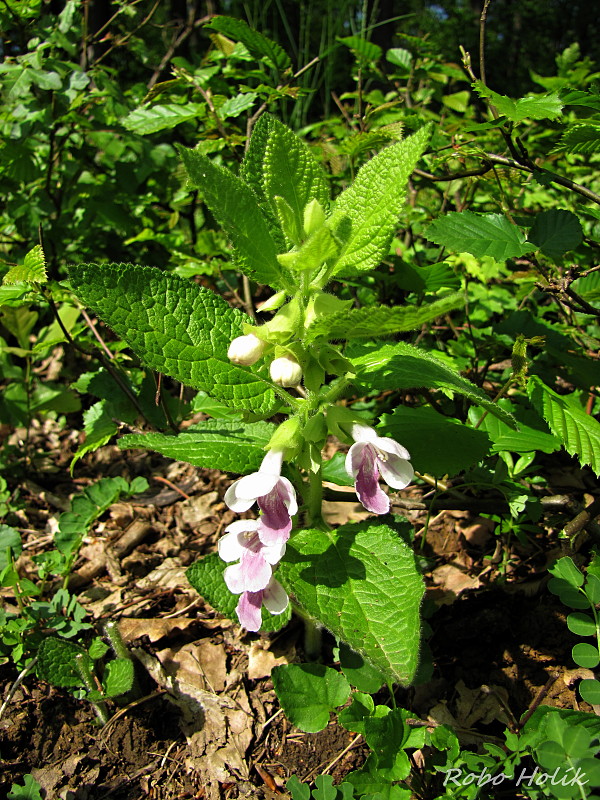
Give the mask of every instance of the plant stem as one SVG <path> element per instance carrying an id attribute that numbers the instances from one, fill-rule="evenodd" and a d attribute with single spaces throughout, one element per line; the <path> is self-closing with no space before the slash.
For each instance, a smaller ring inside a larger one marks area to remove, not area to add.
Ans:
<path id="1" fill-rule="evenodd" d="M 316 660 L 321 656 L 322 642 L 322 628 L 310 619 L 304 618 L 304 623 L 305 627 L 304 634 L 304 649 L 306 657 L 311 660 Z"/>
<path id="2" fill-rule="evenodd" d="M 86 657 L 82 654 L 77 654 L 75 659 L 77 670 L 87 690 L 92 691 L 96 688 L 86 661 Z M 94 707 L 95 713 L 102 725 L 106 725 L 109 720 L 108 712 L 104 702 L 100 702 L 90 701 Z"/>

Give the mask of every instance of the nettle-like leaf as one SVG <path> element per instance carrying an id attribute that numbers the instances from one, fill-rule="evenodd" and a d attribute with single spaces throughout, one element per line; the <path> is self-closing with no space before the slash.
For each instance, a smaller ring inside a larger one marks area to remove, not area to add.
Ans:
<path id="1" fill-rule="evenodd" d="M 127 658 L 116 658 L 108 662 L 103 680 L 104 694 L 110 698 L 125 694 L 131 690 L 134 682 L 134 662 Z"/>
<path id="2" fill-rule="evenodd" d="M 407 306 L 389 307 L 378 305 L 340 311 L 317 320 L 306 330 L 305 341 L 310 342 L 322 337 L 328 340 L 387 336 L 399 332 L 418 329 L 424 324 L 464 306 L 465 300 L 463 293 L 455 293 L 443 298 L 418 306 Z"/>
<path id="3" fill-rule="evenodd" d="M 242 42 L 250 54 L 256 58 L 265 58 L 270 65 L 280 73 L 291 65 L 291 59 L 280 45 L 257 31 L 253 30 L 247 23 L 240 19 L 220 15 L 212 18 L 205 28 L 214 30 L 236 41 Z"/>
<path id="4" fill-rule="evenodd" d="M 303 530 L 295 534 L 290 541 L 277 576 L 288 592 L 306 613 L 359 653 L 390 681 L 405 684 L 410 682 L 416 670 L 418 659 L 420 632 L 419 608 L 423 592 L 423 581 L 416 569 L 413 553 L 388 526 L 367 523 L 344 525 L 334 531 Z"/>
<path id="5" fill-rule="evenodd" d="M 121 449 L 126 449 L 138 447 L 154 450 L 169 458 L 187 462 L 197 467 L 210 468 L 243 475 L 257 471 L 265 454 L 265 449 L 275 429 L 273 424 L 265 422 L 246 423 L 222 420 L 209 420 L 188 428 L 177 435 L 156 433 L 140 434 L 129 434 L 121 437 L 118 444 Z"/>
<path id="6" fill-rule="evenodd" d="M 522 231 L 502 214 L 478 214 L 468 211 L 451 212 L 434 220 L 425 233 L 426 238 L 436 244 L 446 247 L 455 252 L 467 252 L 476 257 L 490 256 L 498 261 L 519 257 L 536 249 L 534 245 L 527 242 Z"/>
<path id="7" fill-rule="evenodd" d="M 506 451 L 517 453 L 526 453 L 536 451 L 551 453 L 560 448 L 560 441 L 550 433 L 545 422 L 532 410 L 513 405 L 508 399 L 504 398 L 498 401 L 500 406 L 508 412 L 513 414 L 518 424 L 518 430 L 513 429 L 493 415 L 486 415 L 478 430 L 485 431 L 492 443 L 492 453 Z M 469 419 L 473 424 L 477 424 L 484 413 L 482 409 L 472 407 L 469 411 Z"/>
<path id="8" fill-rule="evenodd" d="M 242 325 L 250 319 L 212 292 L 189 281 L 153 268 L 134 265 L 83 265 L 70 268 L 71 285 L 76 294 L 126 342 L 146 365 L 192 387 L 205 391 L 234 408 L 267 415 L 275 408 L 275 395 L 270 383 L 251 369 L 232 364 L 227 357 L 227 350 L 233 338 L 243 334 Z"/>
<path id="9" fill-rule="evenodd" d="M 560 140 L 553 150 L 553 152 L 563 152 L 584 154 L 586 155 L 595 153 L 600 150 L 600 121 L 588 120 L 589 121 L 577 123 L 567 128 Z"/>
<path id="10" fill-rule="evenodd" d="M 531 95 L 515 100 L 492 91 L 480 81 L 476 81 L 473 85 L 480 97 L 487 98 L 496 108 L 499 113 L 514 122 L 519 122 L 525 119 L 539 120 L 544 119 L 554 119 L 561 114 L 563 106 L 558 92 L 551 92 L 535 95 Z"/>
<path id="11" fill-rule="evenodd" d="M 167 104 L 141 107 L 132 111 L 120 123 L 128 130 L 136 134 L 147 135 L 163 130 L 171 129 L 184 122 L 204 117 L 206 113 L 206 108 L 203 104 L 188 103 L 184 105 L 174 104 Z"/>
<path id="12" fill-rule="evenodd" d="M 340 276 L 353 275 L 373 270 L 388 253 L 390 243 L 396 230 L 399 215 L 404 204 L 406 183 L 428 143 L 431 133 L 430 125 L 426 125 L 414 134 L 401 142 L 389 146 L 368 162 L 360 169 L 353 184 L 338 196 L 327 224 L 345 244 L 342 254 L 335 266 L 334 273 Z"/>
<path id="13" fill-rule="evenodd" d="M 490 439 L 486 433 L 472 428 L 443 416 L 430 408 L 409 408 L 399 407 L 391 414 L 383 415 L 378 430 L 382 435 L 391 437 L 401 443 L 410 452 L 412 465 L 420 472 L 429 473 L 435 476 L 454 475 L 469 468 L 487 456 L 490 448 Z"/>
<path id="14" fill-rule="evenodd" d="M 273 236 L 266 218 L 260 208 L 251 187 L 227 169 L 216 165 L 206 156 L 196 150 L 178 149 L 192 183 L 201 190 L 204 200 L 222 227 L 234 247 L 237 265 L 242 272 L 258 282 L 279 289 L 289 289 L 293 284 L 276 258 L 280 248 Z"/>
<path id="15" fill-rule="evenodd" d="M 38 650 L 38 660 L 36 668 L 39 677 L 55 686 L 68 688 L 72 688 L 84 686 L 84 681 L 78 669 L 76 660 L 78 656 L 83 659 L 85 668 L 90 669 L 92 662 L 85 650 L 80 646 L 66 640 L 52 637 L 47 637 L 42 641 Z"/>
<path id="16" fill-rule="evenodd" d="M 495 403 L 480 389 L 433 355 L 407 343 L 399 342 L 373 347 L 366 345 L 361 347 L 363 353 L 350 359 L 355 368 L 357 383 L 375 389 L 403 389 L 436 388 L 448 392 L 461 394 L 474 403 L 482 406 L 511 426 L 516 427 L 511 415 Z"/>
<path id="17" fill-rule="evenodd" d="M 43 250 L 40 245 L 37 245 L 26 253 L 22 264 L 12 267 L 4 276 L 2 283 L 6 285 L 22 282 L 43 284 L 47 282 L 46 264 Z"/>
<path id="18" fill-rule="evenodd" d="M 399 288 L 420 294 L 437 291 L 443 288 L 447 288 L 455 290 L 459 289 L 461 285 L 461 279 L 454 271 L 451 265 L 444 262 L 419 267 L 404 263 L 401 269 L 396 270 L 394 274 L 394 284 Z"/>
<path id="19" fill-rule="evenodd" d="M 330 713 L 347 701 L 351 691 L 350 686 L 343 674 L 321 664 L 288 664 L 274 667 L 271 673 L 274 689 L 287 718 L 295 725 L 305 732 L 313 733 L 322 730 L 328 725 Z"/>
<path id="20" fill-rule="evenodd" d="M 544 417 L 554 435 L 561 441 L 568 453 L 577 457 L 583 465 L 588 464 L 596 475 L 600 476 L 600 423 L 578 406 L 575 398 L 559 395 L 549 388 L 536 376 L 531 376 L 528 383 L 528 394 L 537 411 Z"/>
<path id="21" fill-rule="evenodd" d="M 330 194 L 326 175 L 307 147 L 291 130 L 273 117 L 269 125 L 269 133 L 264 152 L 263 172 L 264 190 L 267 198 L 273 204 L 275 196 L 283 198 L 292 210 L 298 226 L 302 231 L 304 209 L 311 200 L 318 200 L 322 207 L 327 208 Z"/>
<path id="22" fill-rule="evenodd" d="M 192 587 L 216 610 L 228 618 L 237 622 L 236 608 L 240 597 L 230 592 L 225 583 L 223 573 L 228 565 L 219 557 L 217 553 L 213 553 L 192 564 L 186 571 L 186 575 Z M 291 620 L 291 605 L 288 605 L 286 611 L 279 615 L 274 615 L 267 611 L 265 607 L 262 608 L 262 617 L 261 632 L 276 632 Z M 280 577 L 277 571 L 276 578 Z"/>
<path id="23" fill-rule="evenodd" d="M 544 254 L 551 258 L 558 258 L 568 251 L 576 248 L 583 240 L 583 231 L 579 220 L 576 215 L 569 211 L 561 209 L 550 209 L 537 214 L 533 225 L 529 233 L 529 240 L 538 246 Z"/>

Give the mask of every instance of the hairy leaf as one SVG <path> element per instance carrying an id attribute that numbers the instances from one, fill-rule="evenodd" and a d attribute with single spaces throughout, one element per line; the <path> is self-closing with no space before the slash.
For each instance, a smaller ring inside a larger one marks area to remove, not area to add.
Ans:
<path id="1" fill-rule="evenodd" d="M 473 86 L 480 96 L 488 99 L 495 106 L 499 113 L 514 122 L 519 122 L 527 118 L 536 120 L 547 119 L 553 119 L 561 114 L 563 105 L 557 92 L 551 92 L 535 95 L 531 95 L 515 100 L 492 91 L 480 81 L 476 81 Z"/>
<path id="2" fill-rule="evenodd" d="M 85 650 L 80 646 L 66 640 L 53 637 L 47 637 L 41 642 L 38 652 L 37 673 L 39 677 L 55 686 L 70 688 L 80 687 L 85 685 L 77 666 L 77 656 L 81 657 L 86 668 L 91 670 L 91 660 Z"/>
<path id="3" fill-rule="evenodd" d="M 201 190 L 204 200 L 222 227 L 234 246 L 237 263 L 241 271 L 258 282 L 277 288 L 285 288 L 291 285 L 276 257 L 279 249 L 273 237 L 267 221 L 258 204 L 257 199 L 251 188 L 241 179 L 225 168 L 215 165 L 208 157 L 197 151 L 180 148 L 180 153 L 192 183 Z"/>
<path id="4" fill-rule="evenodd" d="M 400 342 L 373 347 L 369 346 L 362 347 L 363 354 L 350 359 L 355 367 L 358 383 L 376 389 L 436 388 L 464 395 L 472 402 L 482 406 L 506 422 L 509 426 L 514 427 L 514 421 L 511 415 L 496 404 L 480 389 L 433 355 L 407 343 Z"/>
<path id="5" fill-rule="evenodd" d="M 232 339 L 243 334 L 242 324 L 251 321 L 241 312 L 230 307 L 227 302 L 212 292 L 177 276 L 149 267 L 110 264 L 106 265 L 79 265 L 70 269 L 71 284 L 81 300 L 103 319 L 123 338 L 146 365 L 172 377 L 184 384 L 206 391 L 234 408 L 267 415 L 275 406 L 275 395 L 268 382 L 250 369 L 237 366 L 228 361 L 227 351 Z"/>
<path id="6" fill-rule="evenodd" d="M 399 214 L 404 204 L 406 183 L 428 143 L 431 133 L 430 126 L 426 125 L 410 137 L 396 144 L 390 145 L 361 168 L 353 184 L 336 199 L 328 225 L 346 244 L 333 272 L 338 275 L 352 275 L 373 270 L 388 252 L 389 246 L 397 227 Z"/>
<path id="7" fill-rule="evenodd" d="M 242 42 L 252 56 L 259 58 L 265 58 L 270 65 L 279 72 L 288 68 L 291 63 L 290 58 L 282 47 L 274 41 L 254 30 L 243 20 L 220 15 L 212 18 L 205 27 L 217 31 L 234 40 Z"/>
<path id="8" fill-rule="evenodd" d="M 271 674 L 274 688 L 281 706 L 290 722 L 306 732 L 312 733 L 322 730 L 328 725 L 330 712 L 345 703 L 350 694 L 350 686 L 343 674 L 321 664 L 288 664 L 274 667 Z"/>
<path id="9" fill-rule="evenodd" d="M 316 320 L 307 330 L 305 338 L 309 342 L 321 337 L 329 340 L 387 336 L 398 332 L 418 329 L 424 324 L 464 306 L 465 300 L 463 293 L 457 293 L 419 306 L 409 306 L 389 307 L 377 305 L 341 311 Z"/>
<path id="10" fill-rule="evenodd" d="M 560 209 L 550 209 L 537 214 L 529 235 L 529 240 L 538 246 L 544 254 L 551 258 L 559 258 L 567 251 L 575 249 L 583 240 L 583 231 L 579 220 L 576 215 L 569 211 Z"/>
<path id="11" fill-rule="evenodd" d="M 6 285 L 20 282 L 35 283 L 43 284 L 47 282 L 47 277 L 44 252 L 40 245 L 36 245 L 26 253 L 22 264 L 11 268 L 3 277 L 2 283 Z"/>
<path id="12" fill-rule="evenodd" d="M 322 624 L 380 671 L 388 680 L 405 684 L 411 681 L 417 666 L 420 632 L 419 608 L 423 591 L 422 580 L 416 569 L 413 554 L 391 529 L 384 525 L 363 523 L 343 526 L 334 531 L 303 530 L 295 534 L 290 541 L 277 575 L 288 592 L 312 619 Z"/>
<path id="13" fill-rule="evenodd" d="M 210 420 L 192 426 L 177 435 L 156 433 L 138 434 L 129 434 L 121 437 L 118 444 L 121 449 L 139 447 L 155 450 L 167 457 L 187 462 L 197 467 L 221 470 L 238 474 L 246 474 L 257 471 L 265 454 L 264 449 L 276 428 L 273 424 L 265 422 L 246 423 L 221 420 Z"/>
<path id="14" fill-rule="evenodd" d="M 201 104 L 187 103 L 183 105 L 174 104 L 156 105 L 149 107 L 144 106 L 133 111 L 121 120 L 121 124 L 130 131 L 142 135 L 146 135 L 163 130 L 171 129 L 183 122 L 204 117 L 207 109 Z"/>

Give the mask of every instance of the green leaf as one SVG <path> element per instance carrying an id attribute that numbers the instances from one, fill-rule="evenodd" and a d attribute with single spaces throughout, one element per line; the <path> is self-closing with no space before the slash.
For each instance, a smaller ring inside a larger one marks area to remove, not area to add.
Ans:
<path id="1" fill-rule="evenodd" d="M 243 334 L 242 324 L 251 321 L 242 312 L 232 308 L 218 295 L 191 282 L 154 268 L 113 264 L 109 265 L 80 265 L 69 270 L 73 289 L 83 302 L 110 325 L 120 337 L 124 339 L 146 365 L 170 376 L 183 383 L 205 391 L 234 408 L 267 415 L 275 406 L 275 396 L 269 382 L 251 370 L 232 364 L 227 357 L 227 350 L 233 338 Z"/>
<path id="2" fill-rule="evenodd" d="M 524 409 L 505 398 L 498 401 L 499 406 L 508 412 L 513 414 L 518 424 L 518 430 L 513 430 L 501 420 L 491 415 L 486 416 L 478 429 L 487 433 L 492 442 L 492 452 L 496 453 L 506 451 L 517 453 L 527 453 L 535 451 L 551 453 L 560 448 L 560 442 L 551 434 L 542 428 L 547 428 L 546 424 L 532 409 Z M 481 409 L 473 407 L 469 410 L 469 419 L 474 425 L 478 423 L 484 413 Z"/>
<path id="3" fill-rule="evenodd" d="M 291 66 L 291 60 L 283 48 L 274 41 L 249 27 L 247 23 L 240 19 L 220 15 L 212 18 L 205 28 L 215 30 L 236 41 L 242 42 L 252 56 L 259 59 L 264 58 L 276 71 L 281 72 Z"/>
<path id="4" fill-rule="evenodd" d="M 490 256 L 498 261 L 519 257 L 534 250 L 534 246 L 526 241 L 524 235 L 518 227 L 512 223 L 503 214 L 478 214 L 468 211 L 451 212 L 434 220 L 425 232 L 426 239 L 457 252 L 467 252 L 476 257 Z"/>
<path id="5" fill-rule="evenodd" d="M 304 143 L 286 126 L 274 118 L 270 118 L 269 133 L 266 143 L 262 168 L 265 194 L 275 210 L 274 198 L 278 196 L 283 198 L 293 211 L 299 231 L 303 229 L 303 216 L 306 205 L 312 200 L 317 200 L 325 210 L 329 203 L 329 188 L 327 178 L 320 165 Z"/>
<path id="6" fill-rule="evenodd" d="M 88 649 L 88 654 L 92 660 L 97 660 L 101 658 L 106 654 L 110 647 L 99 637 L 95 637 L 92 641 Z"/>
<path id="7" fill-rule="evenodd" d="M 404 204 L 406 183 L 428 143 L 431 133 L 430 125 L 426 125 L 410 137 L 386 148 L 362 167 L 352 185 L 337 197 L 327 224 L 345 244 L 342 254 L 334 267 L 334 274 L 341 276 L 355 275 L 374 269 L 389 252 L 389 246 L 397 227 L 399 216 Z"/>
<path id="8" fill-rule="evenodd" d="M 125 694 L 131 690 L 134 680 L 134 664 L 129 658 L 115 658 L 107 663 L 103 681 L 104 692 L 106 696 L 110 698 Z"/>
<path id="9" fill-rule="evenodd" d="M 527 118 L 536 120 L 557 118 L 561 113 L 563 105 L 557 92 L 551 92 L 535 95 L 531 95 L 515 100 L 492 91 L 480 81 L 476 81 L 473 85 L 479 95 L 490 100 L 500 114 L 515 122 L 519 122 Z"/>
<path id="10" fill-rule="evenodd" d="M 356 370 L 357 382 L 373 389 L 382 389 L 435 388 L 450 392 L 456 392 L 467 397 L 470 401 L 482 406 L 511 426 L 515 426 L 512 416 L 489 398 L 484 392 L 433 355 L 407 343 L 400 342 L 373 347 L 362 346 L 363 354 L 350 359 Z"/>
<path id="11" fill-rule="evenodd" d="M 191 564 L 186 571 L 186 576 L 194 589 L 216 610 L 228 618 L 237 622 L 236 608 L 240 597 L 231 593 L 224 582 L 223 573 L 228 565 L 215 552 Z M 286 611 L 279 615 L 270 614 L 263 606 L 261 632 L 276 632 L 291 620 L 291 604 L 288 604 Z M 275 576 L 279 579 L 279 573 Z"/>
<path id="12" fill-rule="evenodd" d="M 229 97 L 217 110 L 217 116 L 222 120 L 231 117 L 237 117 L 250 109 L 258 96 L 255 92 L 248 92 L 246 93 L 240 93 L 234 97 Z"/>
<path id="13" fill-rule="evenodd" d="M 596 475 L 600 475 L 600 423 L 578 406 L 574 398 L 559 395 L 546 386 L 537 376 L 532 375 L 529 380 L 527 389 L 530 398 L 537 411 L 544 417 L 552 432 L 562 443 L 569 454 L 577 456 L 582 465 L 588 464 Z"/>
<path id="14" fill-rule="evenodd" d="M 32 776 L 31 774 L 25 774 L 23 777 L 23 785 L 13 783 L 7 796 L 8 800 L 43 800 L 40 792 L 41 786 Z"/>
<path id="15" fill-rule="evenodd" d="M 107 401 L 101 400 L 84 411 L 83 416 L 84 423 L 85 441 L 76 451 L 71 462 L 70 467 L 71 475 L 77 461 L 87 453 L 94 451 L 108 443 L 118 430 L 118 426 L 109 410 Z"/>
<path id="16" fill-rule="evenodd" d="M 177 435 L 156 433 L 140 434 L 129 434 L 121 437 L 118 444 L 121 449 L 139 447 L 155 450 L 164 456 L 189 463 L 197 467 L 211 468 L 243 475 L 257 471 L 265 454 L 265 448 L 276 428 L 272 423 L 262 422 L 248 423 L 219 420 L 209 420 L 190 427 Z"/>
<path id="17" fill-rule="evenodd" d="M 597 647 L 588 643 L 579 643 L 572 648 L 572 657 L 576 664 L 582 667 L 593 669 L 600 663 L 600 654 Z"/>
<path id="18" fill-rule="evenodd" d="M 235 250 L 236 262 L 242 272 L 260 283 L 269 285 L 277 289 L 284 289 L 293 286 L 276 258 L 279 249 L 271 233 L 267 220 L 260 209 L 255 195 L 250 187 L 241 179 L 225 168 L 215 165 L 208 157 L 197 151 L 180 148 L 179 151 L 192 183 L 201 190 L 204 200 L 231 241 Z"/>
<path id="19" fill-rule="evenodd" d="M 584 576 L 574 563 L 571 557 L 565 556 L 557 561 L 549 570 L 552 575 L 565 581 L 572 587 L 576 589 L 584 585 Z"/>
<path id="20" fill-rule="evenodd" d="M 591 603 L 594 605 L 600 604 L 600 578 L 596 575 L 588 574 L 585 584 L 584 589 Z"/>
<path id="21" fill-rule="evenodd" d="M 36 668 L 38 677 L 58 687 L 71 688 L 85 686 L 84 682 L 77 668 L 76 656 L 82 656 L 87 669 L 91 669 L 91 660 L 85 650 L 78 645 L 63 639 L 50 637 L 43 639 L 38 649 L 38 660 Z"/>
<path id="22" fill-rule="evenodd" d="M 387 680 L 402 683 L 410 682 L 417 667 L 420 630 L 419 608 L 423 590 L 422 580 L 415 566 L 413 554 L 391 529 L 384 525 L 360 524 L 343 526 L 332 532 L 312 530 L 299 531 L 291 538 L 277 576 L 292 598 L 314 619 L 325 626 L 340 640 L 345 642 L 385 676 Z"/>
<path id="23" fill-rule="evenodd" d="M 10 563 L 8 560 L 8 548 L 10 548 L 15 561 L 21 553 L 22 547 L 21 535 L 18 531 L 10 526 L 4 524 L 0 524 L 0 573 Z"/>
<path id="24" fill-rule="evenodd" d="M 382 48 L 378 45 L 368 40 L 361 36 L 350 36 L 346 37 L 338 37 L 338 41 L 346 45 L 351 50 L 359 64 L 364 67 L 373 64 L 381 58 L 382 52 Z"/>
<path id="25" fill-rule="evenodd" d="M 313 733 L 324 729 L 328 725 L 330 712 L 345 703 L 350 694 L 350 686 L 344 676 L 335 670 L 320 664 L 291 664 L 274 667 L 271 673 L 274 688 L 280 703 L 288 719 L 303 731 Z"/>
<path id="26" fill-rule="evenodd" d="M 555 147 L 553 152 L 564 152 L 586 154 L 592 154 L 600 151 L 600 121 L 589 120 L 584 123 L 579 122 L 570 126 L 564 132 L 559 142 Z"/>
<path id="27" fill-rule="evenodd" d="M 434 264 L 418 267 L 404 262 L 400 268 L 395 271 L 393 279 L 395 285 L 402 289 L 420 294 L 438 291 L 443 288 L 459 289 L 461 284 L 460 278 L 449 264 L 442 261 Z"/>
<path id="28" fill-rule="evenodd" d="M 358 653 L 353 650 L 345 643 L 341 642 L 339 648 L 339 657 L 341 669 L 351 685 L 355 687 L 361 692 L 376 693 L 382 686 L 385 682 L 385 677 L 369 663 Z"/>
<path id="29" fill-rule="evenodd" d="M 47 276 L 45 264 L 45 257 L 41 245 L 37 245 L 25 255 L 22 264 L 12 268 L 6 273 L 2 281 L 3 284 L 13 284 L 21 282 L 44 284 L 47 282 Z"/>
<path id="30" fill-rule="evenodd" d="M 596 626 L 594 621 L 590 615 L 576 612 L 567 615 L 567 625 L 570 631 L 581 636 L 592 636 L 596 635 Z"/>
<path id="31" fill-rule="evenodd" d="M 529 240 L 540 247 L 543 253 L 549 257 L 555 259 L 561 257 L 565 252 L 575 249 L 583 240 L 583 231 L 578 218 L 572 212 L 559 209 L 552 209 L 538 213 L 529 234 Z"/>
<path id="32" fill-rule="evenodd" d="M 206 113 L 206 108 L 203 104 L 187 103 L 185 105 L 169 104 L 137 108 L 120 121 L 127 130 L 141 135 L 145 135 L 173 128 L 181 123 L 204 117 Z"/>
<path id="33" fill-rule="evenodd" d="M 411 456 L 411 462 L 417 471 L 440 477 L 447 475 L 455 475 L 479 462 L 488 454 L 490 447 L 490 439 L 485 432 L 468 427 L 461 423 L 443 416 L 432 409 L 424 407 L 420 408 L 397 407 L 391 415 L 387 414 L 382 416 L 378 431 L 382 435 L 391 437 L 406 447 Z"/>
<path id="34" fill-rule="evenodd" d="M 315 778 L 315 790 L 313 790 L 313 796 L 314 800 L 336 800 L 337 796 L 337 788 L 333 786 L 333 778 L 329 775 L 320 775 Z"/>
<path id="35" fill-rule="evenodd" d="M 559 596 L 562 603 L 572 608 L 579 609 L 589 609 L 590 605 L 589 601 L 585 595 L 580 591 L 572 586 L 568 581 L 562 578 L 553 577 L 548 584 L 548 588 L 551 593 Z"/>
<path id="36" fill-rule="evenodd" d="M 600 681 L 593 679 L 585 679 L 580 682 L 578 687 L 580 695 L 584 701 L 588 702 L 591 705 L 600 705 Z"/>
<path id="37" fill-rule="evenodd" d="M 300 782 L 296 775 L 292 775 L 287 781 L 286 786 L 287 791 L 291 793 L 292 800 L 310 800 L 311 796 L 311 791 L 308 785 Z"/>
<path id="38" fill-rule="evenodd" d="M 345 464 L 346 454 L 337 452 L 331 459 L 323 462 L 322 469 L 322 477 L 324 481 L 328 481 L 343 486 L 354 486 L 354 479 L 346 473 Z"/>
<path id="39" fill-rule="evenodd" d="M 320 337 L 329 340 L 387 336 L 398 332 L 418 329 L 424 324 L 464 306 L 465 300 L 463 293 L 455 293 L 419 306 L 409 306 L 389 307 L 377 305 L 342 311 L 318 319 L 306 330 L 305 341 L 310 342 Z"/>

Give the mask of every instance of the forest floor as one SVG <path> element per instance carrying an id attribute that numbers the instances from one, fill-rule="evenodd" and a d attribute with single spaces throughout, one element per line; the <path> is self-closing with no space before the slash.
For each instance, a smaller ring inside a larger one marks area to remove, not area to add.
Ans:
<path id="1" fill-rule="evenodd" d="M 69 497 L 102 476 L 146 477 L 151 488 L 144 494 L 114 505 L 93 528 L 80 553 L 70 585 L 100 635 L 103 623 L 114 619 L 136 658 L 142 699 L 109 709 L 113 715 L 105 728 L 98 727 L 92 705 L 29 675 L 13 693 L 0 720 L 0 796 L 31 772 L 49 798 L 65 800 L 223 798 L 285 796 L 285 782 L 292 774 L 307 782 L 326 772 L 337 782 L 364 762 L 367 750 L 360 737 L 341 728 L 333 718 L 324 732 L 306 735 L 289 724 L 280 710 L 269 676 L 273 665 L 303 660 L 301 622 L 296 621 L 273 635 L 243 634 L 238 624 L 218 616 L 188 584 L 184 570 L 199 557 L 214 551 L 218 537 L 234 517 L 222 500 L 231 478 L 216 471 L 200 470 L 141 451 L 122 451 L 110 445 L 81 460 L 72 479 L 67 468 L 77 444 L 76 436 L 47 422 L 35 428 L 27 446 L 46 455 L 21 483 L 20 508 L 9 522 L 23 533 L 24 549 L 18 563 L 20 575 L 35 577 L 31 556 L 51 547 L 58 514 L 69 507 Z M 397 691 L 396 701 L 430 726 L 451 723 L 465 746 L 477 747 L 483 741 L 502 742 L 501 734 L 537 702 L 590 711 L 591 707 L 577 701 L 574 684 L 582 671 L 574 668 L 570 651 L 577 639 L 566 629 L 566 609 L 546 588 L 548 564 L 565 552 L 557 533 L 568 518 L 558 513 L 545 518 L 538 534 L 532 534 L 526 543 L 497 536 L 490 520 L 468 510 L 445 510 L 432 515 L 425 535 L 426 512 L 395 508 L 414 524 L 416 549 L 424 568 L 427 590 L 424 613 L 431 628 L 432 667 L 424 663 L 420 684 Z M 590 491 L 589 476 L 565 456 L 563 469 L 557 472 L 552 490 L 582 502 Z M 365 518 L 366 514 L 351 492 L 346 500 L 329 501 L 325 511 L 333 524 Z M 0 696 L 6 700 L 18 673 L 10 663 L 0 666 Z M 422 500 L 428 487 L 411 487 L 393 498 Z M 332 664 L 334 641 L 325 639 L 324 662 Z M 5 607 L 15 603 L 8 590 L 2 590 Z M 12 431 L 6 441 L 18 442 L 24 431 Z"/>

